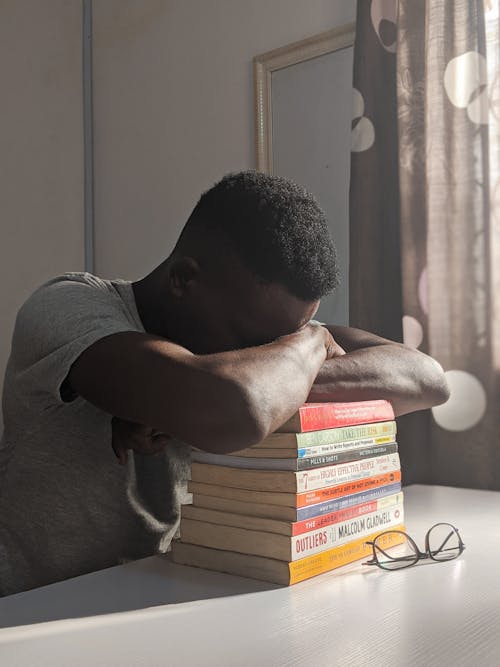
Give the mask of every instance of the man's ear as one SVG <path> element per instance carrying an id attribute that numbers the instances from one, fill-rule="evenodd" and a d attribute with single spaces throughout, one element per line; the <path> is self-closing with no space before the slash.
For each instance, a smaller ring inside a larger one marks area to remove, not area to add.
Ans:
<path id="1" fill-rule="evenodd" d="M 188 256 L 183 256 L 174 259 L 171 261 L 169 273 L 169 284 L 173 295 L 177 297 L 183 297 L 192 290 L 198 282 L 200 277 L 200 267 L 196 259 Z"/>

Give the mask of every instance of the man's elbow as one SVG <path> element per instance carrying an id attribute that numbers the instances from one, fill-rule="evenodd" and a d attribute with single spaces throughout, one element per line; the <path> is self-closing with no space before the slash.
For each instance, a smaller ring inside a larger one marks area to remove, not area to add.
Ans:
<path id="1" fill-rule="evenodd" d="M 216 428 L 205 431 L 202 438 L 200 438 L 197 444 L 193 443 L 198 448 L 204 451 L 220 454 L 226 454 L 235 452 L 253 446 L 262 440 L 267 434 L 260 428 L 260 424 L 256 423 L 250 418 L 239 421 L 239 423 L 229 424 L 223 430 Z"/>
<path id="2" fill-rule="evenodd" d="M 445 403 L 449 400 L 450 396 L 450 390 L 445 377 L 444 377 L 443 381 L 438 384 L 434 385 L 434 395 L 435 399 L 434 406 L 440 405 Z"/>
<path id="3" fill-rule="evenodd" d="M 264 415 L 265 411 L 259 408 L 248 389 L 237 382 L 233 382 L 225 404 L 218 415 L 212 413 L 209 423 L 205 423 L 199 431 L 191 439 L 191 444 L 205 451 L 221 454 L 231 453 L 255 445 L 267 436 L 269 430 Z"/>
<path id="4" fill-rule="evenodd" d="M 429 356 L 424 375 L 422 379 L 422 392 L 427 398 L 429 403 L 428 407 L 433 407 L 447 402 L 450 397 L 450 390 L 447 382 L 445 373 L 442 367 L 436 360 Z"/>

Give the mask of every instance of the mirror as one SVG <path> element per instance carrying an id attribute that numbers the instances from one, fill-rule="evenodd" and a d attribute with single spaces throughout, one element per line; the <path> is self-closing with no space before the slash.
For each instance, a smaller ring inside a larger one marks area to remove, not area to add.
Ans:
<path id="1" fill-rule="evenodd" d="M 349 233 L 348 206 L 351 138 L 353 49 L 355 30 L 353 23 L 254 57 L 256 103 L 257 170 L 290 178 L 308 189 L 317 199 L 326 213 L 337 249 L 341 283 L 335 292 L 322 300 L 316 319 L 333 324 L 348 325 Z"/>

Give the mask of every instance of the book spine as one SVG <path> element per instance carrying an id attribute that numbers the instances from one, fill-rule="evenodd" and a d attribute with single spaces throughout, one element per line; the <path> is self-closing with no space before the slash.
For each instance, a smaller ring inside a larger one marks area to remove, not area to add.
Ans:
<path id="1" fill-rule="evenodd" d="M 357 440 L 352 440 L 335 443 L 298 448 L 297 453 L 297 458 L 309 458 L 315 456 L 329 455 L 348 450 L 362 449 L 396 442 L 394 433 L 387 435 L 383 435 L 370 438 L 364 438 Z"/>
<path id="2" fill-rule="evenodd" d="M 251 449 L 297 448 L 314 446 L 324 444 L 330 444 L 384 435 L 395 435 L 397 431 L 397 422 L 393 419 L 388 421 L 325 429 L 318 431 L 313 431 L 304 433 L 296 432 L 287 432 L 277 431 L 272 433 L 258 443 L 252 445 Z"/>
<path id="3" fill-rule="evenodd" d="M 401 481 L 401 470 L 396 471 L 379 475 L 370 476 L 363 479 L 333 486 L 318 490 L 297 494 L 296 497 L 295 506 L 299 508 L 317 504 L 340 497 L 360 492 L 369 489 L 383 486 Z"/>
<path id="4" fill-rule="evenodd" d="M 318 445 L 306 447 L 297 447 L 297 442 L 289 441 L 287 447 L 282 445 L 278 447 L 263 446 L 257 445 L 233 452 L 229 452 L 226 456 L 237 457 L 268 458 L 306 458 L 312 456 L 325 455 L 349 450 L 375 446 L 382 444 L 390 444 L 396 442 L 396 438 L 395 434 L 388 434 L 370 438 L 362 438 L 358 440 L 351 440 L 325 445 Z M 323 433 L 323 431 L 313 432 L 314 433 Z M 276 441 L 272 443 L 276 446 Z"/>
<path id="5" fill-rule="evenodd" d="M 346 543 L 360 537 L 364 537 L 375 531 L 382 532 L 404 521 L 404 514 L 403 505 L 399 504 L 393 507 L 374 512 L 296 536 L 291 538 L 291 562 Z"/>
<path id="6" fill-rule="evenodd" d="M 301 521 L 318 517 L 360 504 L 373 501 L 377 499 L 397 493 L 401 491 L 401 482 L 398 482 L 370 489 L 360 493 L 356 493 L 321 503 L 300 508 L 297 509 L 297 521 Z"/>
<path id="7" fill-rule="evenodd" d="M 400 469 L 399 455 L 396 453 L 388 455 L 378 456 L 348 463 L 333 465 L 295 473 L 296 481 L 296 489 L 298 493 L 319 489 L 367 477 L 389 472 L 393 472 Z"/>
<path id="8" fill-rule="evenodd" d="M 393 420 L 372 424 L 363 424 L 355 426 L 350 426 L 295 434 L 295 440 L 299 448 L 304 448 L 314 446 L 340 443 L 345 442 L 384 435 L 395 435 L 397 431 L 397 423 Z M 271 448 L 273 434 L 266 439 Z"/>
<path id="9" fill-rule="evenodd" d="M 403 495 L 401 492 L 355 505 L 330 513 L 309 519 L 292 523 L 292 536 L 300 535 L 308 532 L 317 530 L 338 523 L 359 517 L 363 515 L 387 509 L 395 505 L 402 504 L 403 500 Z"/>
<path id="10" fill-rule="evenodd" d="M 282 458 L 274 459 L 215 454 L 210 452 L 191 450 L 191 461 L 199 463 L 252 470 L 279 471 L 302 471 L 342 463 L 376 457 L 397 452 L 397 443 L 358 449 L 350 449 L 332 454 L 308 457 L 300 459 L 294 458 Z"/>
<path id="11" fill-rule="evenodd" d="M 398 451 L 397 442 L 385 445 L 379 445 L 372 447 L 361 449 L 352 449 L 332 454 L 322 455 L 303 458 L 297 460 L 297 470 L 307 470 L 322 466 L 347 462 L 380 456 L 387 454 L 392 454 Z"/>
<path id="12" fill-rule="evenodd" d="M 365 543 L 369 541 L 373 541 L 380 531 L 379 531 L 345 544 L 311 556 L 289 563 L 289 570 L 290 574 L 289 583 L 291 585 L 330 571 L 339 567 L 363 558 L 368 557 L 372 554 L 372 547 Z M 392 532 L 380 538 L 380 545 L 386 549 L 401 543 L 404 538 L 399 532 Z M 402 523 L 392 527 L 392 531 L 404 531 L 406 527 Z"/>
<path id="13" fill-rule="evenodd" d="M 346 426 L 394 419 L 394 413 L 391 404 L 384 400 L 341 403 L 305 404 L 299 408 L 301 430 L 304 432 L 336 427 Z"/>

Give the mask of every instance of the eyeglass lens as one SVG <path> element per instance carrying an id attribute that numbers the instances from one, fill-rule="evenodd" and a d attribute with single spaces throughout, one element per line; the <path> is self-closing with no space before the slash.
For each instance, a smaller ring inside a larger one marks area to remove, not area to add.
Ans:
<path id="1" fill-rule="evenodd" d="M 404 568 L 412 565 L 417 562 L 419 558 L 418 549 L 412 539 L 403 532 L 395 531 L 387 531 L 385 535 L 394 533 L 394 541 L 398 540 L 401 543 L 396 546 L 384 549 L 382 545 L 382 538 L 384 534 L 379 535 L 373 542 L 374 553 L 379 566 L 385 569 L 391 570 Z"/>
<path id="2" fill-rule="evenodd" d="M 455 528 L 451 524 L 441 523 L 432 527 L 427 534 L 426 543 L 426 549 L 432 559 L 441 561 L 454 559 L 462 552 L 460 538 Z"/>
<path id="3" fill-rule="evenodd" d="M 374 553 L 378 566 L 384 569 L 391 570 L 406 568 L 416 563 L 424 554 L 420 554 L 418 547 L 411 537 L 400 531 L 386 531 L 375 538 L 373 545 Z M 456 558 L 464 550 L 458 531 L 450 524 L 441 523 L 431 527 L 426 536 L 426 554 L 436 561 L 444 561 Z M 384 542 L 389 534 L 394 538 L 390 542 L 399 541 L 399 545 L 384 549 Z"/>

